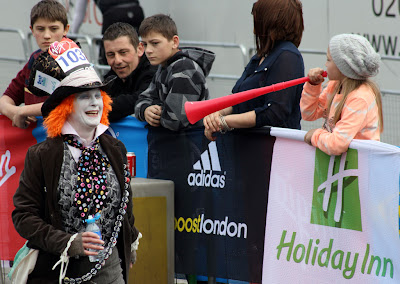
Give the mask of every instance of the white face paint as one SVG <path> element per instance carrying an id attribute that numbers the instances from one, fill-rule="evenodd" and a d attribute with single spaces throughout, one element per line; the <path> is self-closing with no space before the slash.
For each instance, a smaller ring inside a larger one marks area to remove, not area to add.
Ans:
<path id="1" fill-rule="evenodd" d="M 93 137 L 95 129 L 100 123 L 101 118 L 103 110 L 103 102 L 101 94 L 99 89 L 93 89 L 88 91 L 76 94 L 75 93 L 74 106 L 74 110 L 69 117 L 67 121 L 71 124 L 81 137 L 91 141 Z"/>

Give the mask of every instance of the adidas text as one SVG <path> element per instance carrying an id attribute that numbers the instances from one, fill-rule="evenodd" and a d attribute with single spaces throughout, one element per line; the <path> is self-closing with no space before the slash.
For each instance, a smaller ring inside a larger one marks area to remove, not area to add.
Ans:
<path id="1" fill-rule="evenodd" d="M 197 173 L 190 173 L 188 176 L 187 180 L 189 185 L 192 186 L 201 186 L 217 188 L 224 188 L 225 186 L 225 176 L 223 175 L 215 174 L 210 170 L 208 174 L 207 171 L 205 171 L 201 170 L 201 172 L 196 174 Z"/>

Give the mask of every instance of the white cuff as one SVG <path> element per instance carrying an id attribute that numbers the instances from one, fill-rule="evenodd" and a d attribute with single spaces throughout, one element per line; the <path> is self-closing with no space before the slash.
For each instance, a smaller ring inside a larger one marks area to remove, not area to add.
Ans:
<path id="1" fill-rule="evenodd" d="M 139 243 L 139 239 L 142 238 L 142 234 L 139 232 L 137 239 L 131 244 L 131 251 L 138 250 Z"/>

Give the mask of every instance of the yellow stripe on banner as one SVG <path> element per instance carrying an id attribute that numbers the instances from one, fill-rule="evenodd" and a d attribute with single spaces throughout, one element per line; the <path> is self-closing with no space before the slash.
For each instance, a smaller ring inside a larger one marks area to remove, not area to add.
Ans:
<path id="1" fill-rule="evenodd" d="M 137 197 L 133 198 L 134 209 L 133 210 L 135 218 L 135 225 L 144 237 L 140 239 L 137 255 L 137 260 L 130 272 L 129 277 L 129 284 L 146 283 L 168 283 L 167 264 L 167 228 L 166 224 L 167 216 L 167 198 L 162 196 L 160 197 Z"/>

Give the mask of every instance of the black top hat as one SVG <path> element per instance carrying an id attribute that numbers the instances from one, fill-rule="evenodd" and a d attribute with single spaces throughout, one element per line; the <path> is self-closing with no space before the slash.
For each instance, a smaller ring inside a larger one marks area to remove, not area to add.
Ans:
<path id="1" fill-rule="evenodd" d="M 113 77 L 103 83 L 77 44 L 68 38 L 63 38 L 62 42 L 55 42 L 49 47 L 48 51 L 43 52 L 35 61 L 32 67 L 28 83 L 28 88 L 35 96 L 50 96 L 43 104 L 41 109 L 43 117 L 47 117 L 51 111 L 59 105 L 64 99 L 73 94 L 79 93 L 98 88 L 106 91 L 115 77 Z"/>

